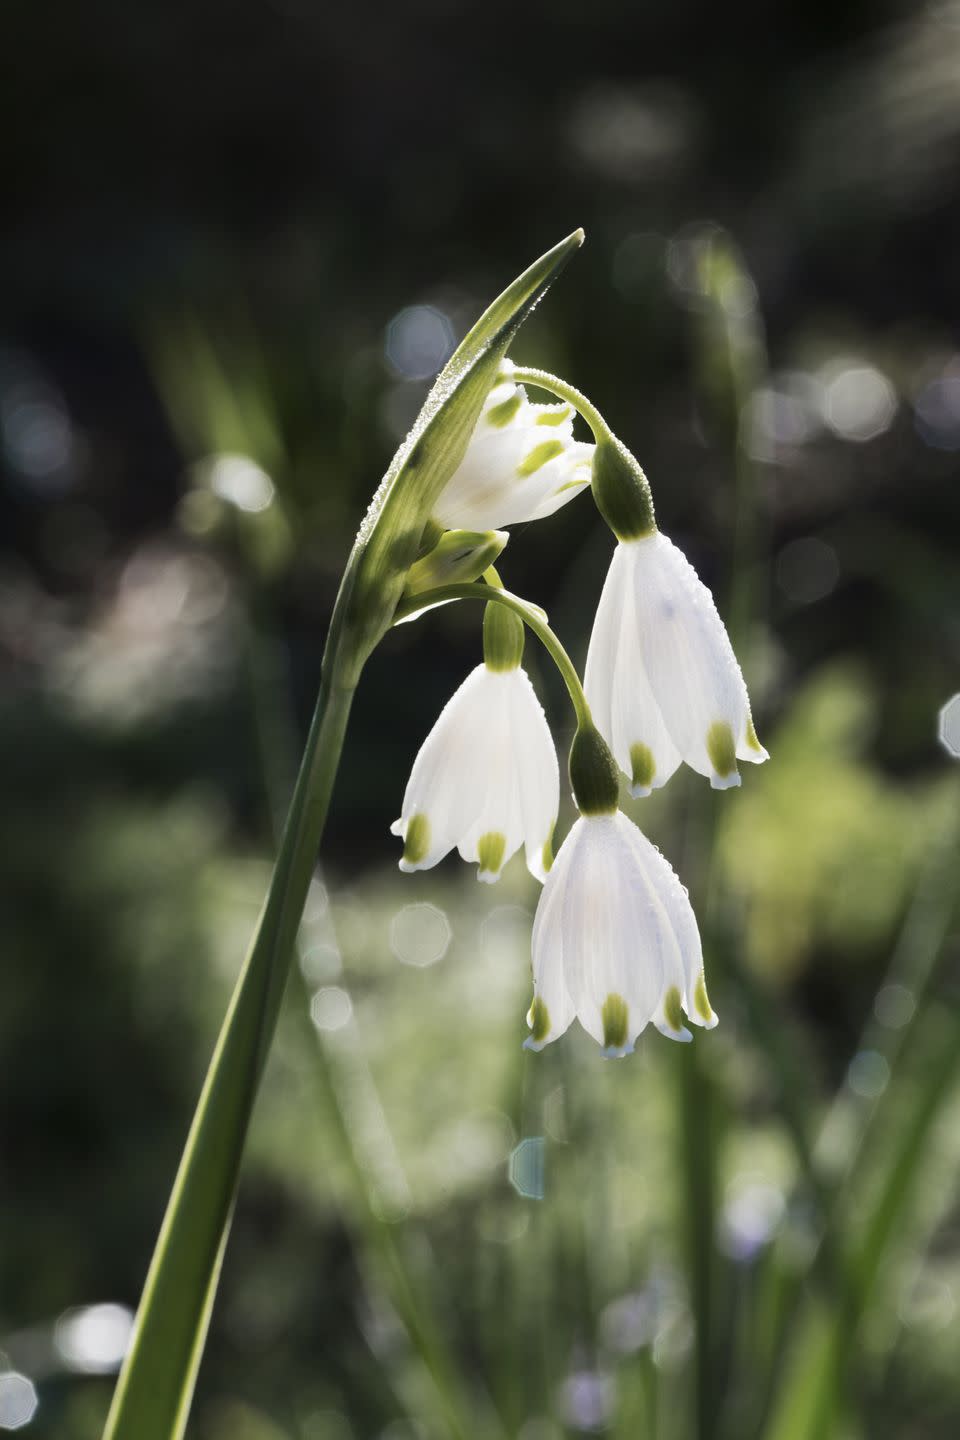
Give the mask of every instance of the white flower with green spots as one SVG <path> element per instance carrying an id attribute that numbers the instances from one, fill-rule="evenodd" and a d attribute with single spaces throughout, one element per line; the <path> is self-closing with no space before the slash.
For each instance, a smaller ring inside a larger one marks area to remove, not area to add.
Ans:
<path id="1" fill-rule="evenodd" d="M 574 406 L 567 404 L 531 404 L 523 387 L 512 382 L 508 367 L 488 396 L 461 463 L 445 487 L 434 510 L 434 518 L 444 529 L 492 530 L 549 516 L 590 485 L 594 445 L 573 439 Z"/>
<path id="2" fill-rule="evenodd" d="M 552 858 L 552 837 L 558 811 L 559 775 L 556 754 L 546 718 L 526 672 L 519 666 L 495 668 L 485 662 L 474 669 L 446 705 L 419 752 L 406 789 L 401 816 L 390 829 L 405 839 L 400 869 L 410 871 L 432 867 L 456 845 L 463 860 L 478 864 L 478 879 L 495 882 L 503 866 L 523 844 L 528 868 L 538 880 L 545 880 Z"/>
<path id="3" fill-rule="evenodd" d="M 584 686 L 594 719 L 628 778 L 633 796 L 646 795 L 666 782 L 683 760 L 720 790 L 741 783 L 736 761 L 762 762 L 769 756 L 756 737 L 744 678 L 710 593 L 680 550 L 655 528 L 651 533 L 618 542 L 601 595 L 588 650 Z"/>
<path id="4" fill-rule="evenodd" d="M 575 1017 L 610 1057 L 627 1055 L 649 1021 L 672 1039 L 688 1041 L 692 1035 L 683 1022 L 684 1011 L 692 1022 L 710 1029 L 718 1022 L 706 993 L 700 936 L 687 893 L 667 861 L 626 816 L 618 810 L 611 813 L 583 814 L 575 823 L 561 847 L 540 896 L 532 937 L 534 997 L 527 1019 L 531 1032 L 524 1046 L 538 1051 L 565 1032 Z"/>

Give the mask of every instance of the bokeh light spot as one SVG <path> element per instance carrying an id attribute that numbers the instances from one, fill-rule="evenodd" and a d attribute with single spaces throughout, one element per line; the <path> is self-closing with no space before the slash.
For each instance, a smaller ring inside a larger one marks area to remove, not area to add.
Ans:
<path id="1" fill-rule="evenodd" d="M 303 914 L 303 923 L 310 925 L 315 923 L 325 916 L 329 907 L 329 898 L 325 885 L 315 876 L 311 881 Z"/>
<path id="2" fill-rule="evenodd" d="M 390 929 L 390 945 L 394 954 L 402 963 L 419 968 L 431 966 L 443 958 L 447 951 L 452 937 L 451 927 L 444 911 L 429 903 L 416 903 L 405 906 L 393 918 Z"/>
<path id="3" fill-rule="evenodd" d="M 0 1375 L 0 1429 L 12 1431 L 20 1429 L 30 1423 L 38 1408 L 38 1399 L 35 1387 L 31 1380 L 17 1372 L 11 1371 Z"/>
<path id="4" fill-rule="evenodd" d="M 653 1296 L 642 1292 L 622 1296 L 606 1305 L 601 1317 L 601 1333 L 608 1349 L 622 1355 L 634 1353 L 651 1343 L 654 1337 L 656 1325 L 656 1316 Z"/>
<path id="5" fill-rule="evenodd" d="M 317 991 L 311 1000 L 310 1010 L 312 1022 L 318 1030 L 329 1032 L 343 1029 L 350 1021 L 353 1010 L 351 999 L 346 990 L 337 986 L 326 986 Z"/>
<path id="6" fill-rule="evenodd" d="M 542 1136 L 524 1138 L 514 1149 L 509 1157 L 508 1174 L 511 1185 L 523 1198 L 534 1199 L 543 1199 L 545 1191 L 544 1186 L 544 1172 L 545 1142 Z"/>
<path id="7" fill-rule="evenodd" d="M 342 970 L 342 961 L 339 949 L 334 943 L 323 943 L 308 947 L 301 952 L 299 962 L 302 975 L 309 984 L 321 984 L 339 976 Z"/>
<path id="8" fill-rule="evenodd" d="M 731 1258 L 740 1262 L 749 1262 L 767 1244 L 782 1220 L 785 1209 L 785 1201 L 781 1189 L 765 1180 L 752 1177 L 743 1177 L 731 1183 L 722 1217 L 721 1240 L 722 1247 Z"/>
<path id="9" fill-rule="evenodd" d="M 583 1431 L 598 1431 L 605 1428 L 612 1416 L 615 1400 L 615 1388 L 613 1378 L 600 1372 L 583 1370 L 569 1375 L 560 1388 L 560 1409 L 568 1425 L 575 1429 Z"/>
<path id="10" fill-rule="evenodd" d="M 876 1099 L 885 1091 L 890 1078 L 890 1067 L 884 1056 L 873 1050 L 866 1050 L 858 1053 L 851 1062 L 848 1070 L 847 1081 L 854 1093 L 865 1099 Z"/>
<path id="11" fill-rule="evenodd" d="M 267 509 L 274 499 L 275 489 L 268 475 L 249 457 L 236 454 L 223 454 L 214 458 L 210 465 L 209 482 L 212 490 L 222 500 L 247 513 L 258 513 Z"/>
<path id="12" fill-rule="evenodd" d="M 874 1002 L 874 1013 L 879 1023 L 889 1029 L 900 1029 L 907 1025 L 915 1013 L 916 1003 L 912 992 L 902 984 L 891 983 L 883 986 L 879 991 Z"/>
<path id="13" fill-rule="evenodd" d="M 134 1320 L 133 1312 L 127 1307 L 116 1303 L 102 1303 L 67 1311 L 60 1317 L 55 1328 L 55 1345 L 64 1361 L 71 1369 L 88 1374 L 110 1374 L 118 1370 L 127 1350 L 132 1332 Z"/>
<path id="14" fill-rule="evenodd" d="M 590 170 L 627 184 L 653 180 L 669 169 L 672 173 L 684 163 L 699 131 L 699 117 L 692 94 L 675 85 L 657 80 L 629 87 L 607 83 L 595 86 L 572 103 L 569 126 L 572 148 Z"/>
<path id="15" fill-rule="evenodd" d="M 17 350 L 1 349 L 0 354 L 0 439 L 5 460 L 23 487 L 41 497 L 58 495 L 70 488 L 74 479 L 74 431 L 64 400 L 58 388 L 50 381 L 30 355 Z"/>
<path id="16" fill-rule="evenodd" d="M 954 759 L 960 759 L 960 692 L 951 697 L 944 705 L 939 712 L 938 719 L 938 739 L 943 749 Z"/>
<path id="17" fill-rule="evenodd" d="M 954 1292 L 949 1283 L 938 1276 L 923 1275 L 916 1278 L 908 1287 L 899 1304 L 898 1311 L 901 1322 L 909 1328 L 929 1332 L 944 1330 L 954 1319 L 957 1307 Z"/>
<path id="18" fill-rule="evenodd" d="M 947 373 L 925 385 L 914 400 L 915 429 L 926 444 L 934 448 L 952 452 L 960 449 L 960 373 Z"/>
<path id="19" fill-rule="evenodd" d="M 896 412 L 897 398 L 892 384 L 882 372 L 872 365 L 834 362 L 820 375 L 825 387 L 824 404 L 824 418 L 827 425 L 840 438 L 858 443 L 869 441 L 888 429 Z"/>
<path id="20" fill-rule="evenodd" d="M 753 393 L 745 408 L 743 431 L 747 448 L 754 458 L 769 463 L 785 458 L 784 454 L 807 444 L 822 431 L 823 398 L 821 385 L 814 377 L 802 371 L 783 371 Z"/>
<path id="21" fill-rule="evenodd" d="M 453 327 L 447 315 L 431 305 L 418 305 L 404 308 L 388 324 L 385 343 L 385 353 L 388 361 L 397 375 L 410 380 L 424 380 L 436 374 L 452 353 L 455 343 Z"/>
<path id="22" fill-rule="evenodd" d="M 811 604 L 824 598 L 835 589 L 840 571 L 837 555 L 832 546 L 817 537 L 809 536 L 799 538 L 785 545 L 777 557 L 776 568 L 778 584 L 786 596 L 797 605 Z"/>

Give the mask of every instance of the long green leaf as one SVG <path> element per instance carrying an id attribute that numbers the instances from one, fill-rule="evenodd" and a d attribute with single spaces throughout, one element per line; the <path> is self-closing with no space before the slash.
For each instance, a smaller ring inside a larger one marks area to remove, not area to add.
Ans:
<path id="1" fill-rule="evenodd" d="M 105 1440 L 177 1440 L 184 1432 L 216 1290 L 251 1112 L 272 1039 L 343 742 L 353 694 L 364 660 L 391 622 L 404 579 L 437 496 L 459 462 L 504 353 L 515 332 L 584 237 L 577 231 L 536 262 L 495 301 L 464 341 L 438 379 L 410 436 L 399 449 L 362 525 L 341 586 L 325 650 L 323 681 L 267 899 L 226 1015 L 193 1120 L 146 1281 L 129 1354 L 122 1370 L 105 1430 Z"/>
<path id="2" fill-rule="evenodd" d="M 793 1362 L 782 1385 L 776 1413 L 764 1432 L 766 1440 L 817 1440 L 835 1427 L 847 1365 L 858 1335 L 860 1323 L 876 1287 L 888 1248 L 911 1205 L 923 1175 L 922 1161 L 941 1111 L 953 1094 L 960 1065 L 960 1048 L 956 1018 L 935 1006 L 926 1014 L 918 1049 L 923 1058 L 914 1082 L 913 1102 L 897 1133 L 889 1138 L 889 1163 L 877 1196 L 873 1199 L 853 1254 L 849 1282 L 839 1304 L 829 1312 L 822 1304 L 811 1305 L 805 1326 L 795 1344 Z"/>

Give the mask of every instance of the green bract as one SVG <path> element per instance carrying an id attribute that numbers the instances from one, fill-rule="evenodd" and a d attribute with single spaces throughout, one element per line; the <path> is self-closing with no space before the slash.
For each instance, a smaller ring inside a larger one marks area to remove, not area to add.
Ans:
<path id="1" fill-rule="evenodd" d="M 484 532 L 454 530 L 443 533 L 437 543 L 412 565 L 407 573 L 402 599 L 407 599 L 419 593 L 443 584 L 473 581 L 480 577 L 496 560 L 506 545 L 510 535 L 504 531 L 488 531 Z"/>
<path id="2" fill-rule="evenodd" d="M 339 595 L 329 635 L 339 662 L 349 667 L 348 676 L 354 685 L 363 663 L 390 625 L 436 501 L 461 460 L 503 356 L 515 334 L 574 250 L 582 243 L 583 233 L 579 229 L 535 262 L 498 297 L 466 336 L 438 377 L 411 432 L 403 442 L 374 497 L 358 533 Z"/>

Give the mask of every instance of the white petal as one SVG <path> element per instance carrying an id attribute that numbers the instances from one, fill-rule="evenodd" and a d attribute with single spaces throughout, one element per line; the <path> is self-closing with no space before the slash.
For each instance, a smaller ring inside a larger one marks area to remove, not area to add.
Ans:
<path id="1" fill-rule="evenodd" d="M 753 726 L 752 717 L 748 717 L 748 724 L 745 732 L 738 742 L 736 751 L 737 759 L 754 763 L 762 763 L 769 758 L 769 753 L 759 741 Z"/>
<path id="2" fill-rule="evenodd" d="M 568 988 L 582 1026 L 611 1054 L 627 1054 L 648 1021 L 657 1014 L 667 980 L 679 970 L 679 954 L 666 912 L 637 859 L 628 833 L 633 827 L 623 815 L 584 818 L 584 838 L 579 847 L 577 871 L 568 880 L 564 904 L 564 966 Z"/>
<path id="3" fill-rule="evenodd" d="M 634 589 L 643 656 L 650 683 L 671 738 L 685 761 L 701 774 L 708 775 L 716 789 L 740 783 L 734 757 L 746 737 L 750 714 L 745 684 L 727 634 L 711 596 L 681 552 L 660 533 L 628 543 L 633 551 Z"/>
<path id="4" fill-rule="evenodd" d="M 486 687 L 490 673 L 483 664 L 474 669 L 447 703 L 417 755 L 406 790 L 400 819 L 391 827 L 393 832 L 407 838 L 410 825 L 418 816 L 426 817 L 425 853 L 413 860 L 401 859 L 399 868 L 407 870 L 430 868 L 446 855 L 466 829 L 475 813 L 482 778 L 476 763 L 476 751 L 483 738 Z"/>
<path id="5" fill-rule="evenodd" d="M 476 776 L 482 779 L 469 823 L 459 838 L 458 848 L 463 860 L 480 864 L 478 879 L 496 881 L 503 866 L 520 846 L 524 838 L 517 782 L 518 757 L 514 740 L 511 707 L 512 676 L 518 672 L 495 672 L 487 670 L 488 680 L 484 686 L 483 726 L 475 752 L 468 762 Z"/>
<path id="6" fill-rule="evenodd" d="M 526 672 L 520 667 L 505 678 L 511 681 L 510 694 L 513 722 L 513 744 L 515 749 L 521 811 L 528 869 L 537 879 L 544 881 L 547 875 L 546 852 L 551 843 L 559 807 L 559 770 L 555 748 L 545 714 Z"/>
<path id="7" fill-rule="evenodd" d="M 574 866 L 584 823 L 582 819 L 576 822 L 567 836 L 545 881 L 535 916 L 532 937 L 532 953 L 534 997 L 527 1019 L 533 1033 L 524 1042 L 525 1048 L 539 1050 L 565 1032 L 574 1018 L 575 1010 L 565 980 L 563 915 L 565 890 L 570 869 Z"/>
<path id="8" fill-rule="evenodd" d="M 666 913 L 677 944 L 680 968 L 673 981 L 679 988 L 684 1010 L 693 1023 L 712 1029 L 717 1023 L 717 1017 L 710 1004 L 705 987 L 702 947 L 696 919 L 687 891 L 664 856 L 634 824 L 630 826 L 630 840 L 637 856 Z M 665 1009 L 661 1006 L 660 1017 L 665 1020 Z M 667 1033 L 677 1034 L 672 1028 L 668 1028 Z"/>
<path id="9" fill-rule="evenodd" d="M 434 866 L 455 844 L 464 860 L 479 864 L 478 878 L 492 882 L 519 847 L 525 844 L 529 869 L 542 881 L 545 874 L 543 855 L 558 809 L 559 775 L 556 756 L 546 719 L 525 671 L 495 672 L 481 664 L 471 673 L 445 707 L 417 756 L 404 798 L 401 818 L 390 828 L 405 839 L 405 854 L 399 865 L 406 871 Z"/>
<path id="10" fill-rule="evenodd" d="M 591 483 L 594 445 L 586 442 L 570 441 L 563 455 L 539 472 L 534 483 L 532 476 L 517 493 L 517 506 L 523 510 L 523 518 L 530 520 L 542 519 L 554 513 Z"/>
<path id="11" fill-rule="evenodd" d="M 612 698 L 612 743 L 617 760 L 630 782 L 630 793 L 634 798 L 647 795 L 654 789 L 662 787 L 676 771 L 682 759 L 668 732 L 643 663 L 639 621 L 632 577 L 627 575 Z M 633 553 L 619 544 L 629 562 Z"/>
<path id="12" fill-rule="evenodd" d="M 595 725 L 612 745 L 612 703 L 613 685 L 620 634 L 620 626 L 625 594 L 625 566 L 619 544 L 615 550 L 605 578 L 592 627 L 584 673 L 584 689 Z"/>
<path id="13" fill-rule="evenodd" d="M 613 555 L 599 603 L 591 637 L 585 674 L 585 690 L 596 724 L 607 739 L 622 770 L 628 777 L 633 796 L 645 795 L 665 784 L 678 766 L 681 758 L 667 731 L 643 665 L 633 580 L 635 549 L 619 542 Z"/>
<path id="14" fill-rule="evenodd" d="M 589 482 L 593 446 L 572 439 L 573 412 L 570 406 L 531 405 L 523 388 L 507 381 L 497 386 L 487 399 L 461 463 L 445 487 L 435 506 L 435 517 L 444 527 L 482 530 L 495 529 L 548 515 L 572 498 Z"/>

